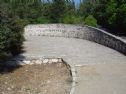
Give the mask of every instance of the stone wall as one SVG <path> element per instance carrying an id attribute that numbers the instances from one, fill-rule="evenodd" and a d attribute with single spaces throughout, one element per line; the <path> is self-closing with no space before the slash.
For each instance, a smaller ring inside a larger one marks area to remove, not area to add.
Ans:
<path id="1" fill-rule="evenodd" d="M 126 54 L 126 42 L 122 39 L 118 37 L 104 31 L 100 29 L 89 26 L 76 25 L 62 24 L 44 24 L 40 25 L 29 25 L 25 27 L 25 34 L 26 38 L 28 36 L 42 36 L 59 37 L 76 38 L 89 40 L 103 45 L 109 47 L 118 51 L 124 54 L 125 56 Z"/>

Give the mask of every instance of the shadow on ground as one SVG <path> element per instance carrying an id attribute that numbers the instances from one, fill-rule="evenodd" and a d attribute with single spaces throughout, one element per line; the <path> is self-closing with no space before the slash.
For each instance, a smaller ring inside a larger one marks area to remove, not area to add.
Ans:
<path id="1" fill-rule="evenodd" d="M 23 66 L 11 66 L 3 64 L 1 64 L 0 67 L 0 74 L 6 74 L 11 73 L 16 70 L 22 67 Z"/>
<path id="2" fill-rule="evenodd" d="M 0 74 L 4 74 L 11 73 L 16 70 L 22 67 L 21 65 L 16 65 L 18 64 L 14 63 L 20 60 L 22 61 L 27 58 L 21 55 L 16 55 L 18 56 L 14 56 L 9 58 L 8 59 L 1 62 L 0 63 Z"/>

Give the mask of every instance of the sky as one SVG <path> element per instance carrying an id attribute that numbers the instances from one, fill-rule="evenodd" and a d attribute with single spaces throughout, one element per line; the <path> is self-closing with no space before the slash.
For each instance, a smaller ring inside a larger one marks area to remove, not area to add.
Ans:
<path id="1" fill-rule="evenodd" d="M 74 0 L 77 5 L 80 1 L 81 0 Z"/>
<path id="2" fill-rule="evenodd" d="M 80 0 L 74 0 L 76 4 L 79 4 L 80 2 Z M 46 1 L 47 1 L 48 0 L 46 0 Z M 50 0 L 50 1 L 51 1 L 52 0 Z"/>
<path id="3" fill-rule="evenodd" d="M 74 0 L 75 2 L 76 8 L 80 8 L 79 7 L 80 0 Z"/>

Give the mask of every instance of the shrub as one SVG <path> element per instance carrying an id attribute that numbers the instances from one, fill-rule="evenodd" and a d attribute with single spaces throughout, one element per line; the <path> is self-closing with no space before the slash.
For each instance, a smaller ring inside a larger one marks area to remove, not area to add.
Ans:
<path id="1" fill-rule="evenodd" d="M 65 15 L 62 19 L 62 23 L 69 24 L 81 24 L 82 22 L 82 17 L 78 16 L 77 16 L 73 14 L 74 15 Z"/>
<path id="2" fill-rule="evenodd" d="M 23 36 L 23 29 L 26 22 L 25 22 L 22 20 L 16 15 L 15 14 L 12 10 L 12 9 L 9 5 L 9 4 L 3 2 L 1 3 L 0 4 L 0 61 L 3 57 L 4 56 L 11 55 L 15 55 L 19 53 L 21 51 L 21 47 L 24 39 Z"/>
<path id="3" fill-rule="evenodd" d="M 45 24 L 50 23 L 49 19 L 45 18 L 47 17 L 42 16 L 40 17 L 38 17 L 36 21 L 37 24 Z"/>
<path id="4" fill-rule="evenodd" d="M 97 27 L 97 20 L 91 15 L 89 15 L 89 16 L 85 18 L 84 23 L 85 24 L 91 26 Z"/>

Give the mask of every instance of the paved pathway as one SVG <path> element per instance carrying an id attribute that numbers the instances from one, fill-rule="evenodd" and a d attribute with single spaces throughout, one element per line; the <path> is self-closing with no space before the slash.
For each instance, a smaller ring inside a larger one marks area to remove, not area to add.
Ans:
<path id="1" fill-rule="evenodd" d="M 126 63 L 111 63 L 109 64 L 101 64 L 87 65 L 79 67 L 76 67 L 78 73 L 77 74 L 77 83 L 75 87 L 75 91 L 74 94 L 126 94 Z"/>
<path id="2" fill-rule="evenodd" d="M 30 37 L 26 37 L 26 41 L 24 43 L 24 47 L 26 51 L 26 52 L 21 55 L 26 56 L 45 57 L 60 57 L 62 58 L 68 63 L 72 66 L 76 66 L 77 73 L 77 85 L 76 83 L 74 94 L 125 94 L 126 90 L 125 88 L 126 86 L 126 72 L 125 74 L 126 68 L 126 56 L 125 56 L 114 50 L 101 45 L 96 43 L 85 40 L 79 39 L 70 38 L 54 37 L 36 36 L 32 36 Z M 77 67 L 79 65 L 84 65 L 80 67 Z"/>
<path id="3" fill-rule="evenodd" d="M 114 50 L 101 45 L 96 43 L 85 40 L 79 39 L 69 38 L 55 37 L 51 37 L 34 36 L 30 37 L 27 37 L 25 42 L 24 45 L 26 52 L 22 55 L 27 56 L 45 57 L 61 57 L 71 65 L 87 64 L 98 63 L 117 63 L 126 62 L 126 56 L 125 56 Z"/>

